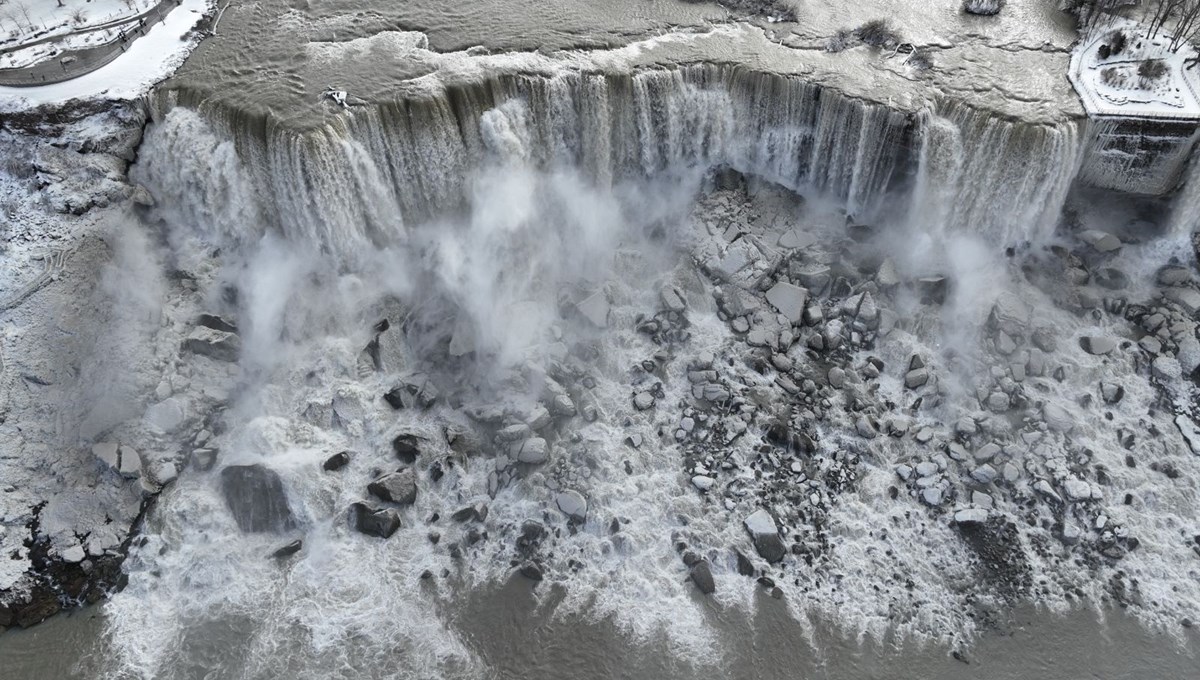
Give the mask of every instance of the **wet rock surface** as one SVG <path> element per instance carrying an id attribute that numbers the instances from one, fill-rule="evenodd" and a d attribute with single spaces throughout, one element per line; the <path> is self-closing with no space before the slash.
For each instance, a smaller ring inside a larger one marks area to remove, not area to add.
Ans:
<path id="1" fill-rule="evenodd" d="M 276 472 L 262 465 L 248 465 L 230 466 L 221 470 L 221 492 L 228 508 L 240 530 L 247 533 L 278 532 L 294 528 L 295 521 L 288 504 L 288 498 L 281 479 Z"/>

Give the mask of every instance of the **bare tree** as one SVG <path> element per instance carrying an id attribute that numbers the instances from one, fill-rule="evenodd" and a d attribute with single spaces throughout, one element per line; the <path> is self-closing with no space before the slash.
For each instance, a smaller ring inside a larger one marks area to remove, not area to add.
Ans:
<path id="1" fill-rule="evenodd" d="M 86 20 L 86 11 L 82 8 L 78 8 L 73 10 L 70 16 L 72 22 L 77 26 L 82 26 Z"/>
<path id="2" fill-rule="evenodd" d="M 1200 0 L 1186 0 L 1179 11 L 1177 20 L 1169 46 L 1171 52 L 1177 52 L 1179 48 L 1192 41 L 1200 30 Z"/>
<path id="3" fill-rule="evenodd" d="M 31 28 L 33 27 L 33 24 L 29 14 L 28 7 L 24 2 L 16 2 L 16 8 L 21 14 L 25 19 L 26 25 Z"/>

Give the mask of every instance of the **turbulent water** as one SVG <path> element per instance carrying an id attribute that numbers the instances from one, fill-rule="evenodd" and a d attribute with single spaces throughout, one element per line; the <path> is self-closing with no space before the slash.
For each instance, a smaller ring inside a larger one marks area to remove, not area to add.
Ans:
<path id="1" fill-rule="evenodd" d="M 104 606 L 101 672 L 117 677 L 484 677 L 525 675 L 499 658 L 469 614 L 503 628 L 508 604 L 476 604 L 533 564 L 541 580 L 518 625 L 555 631 L 602 630 L 615 651 L 627 643 L 665 664 L 644 677 L 689 677 L 697 668 L 729 670 L 751 653 L 728 621 L 766 617 L 822 650 L 829 630 L 886 643 L 902 638 L 960 650 L 1031 601 L 1052 611 L 1120 603 L 1147 625 L 1179 637 L 1167 674 L 1191 665 L 1179 624 L 1200 606 L 1193 547 L 1198 465 L 1178 431 L 1145 358 L 1102 359 L 1077 350 L 1080 336 L 1131 336 L 1127 321 L 1062 272 L 1122 270 L 1129 300 L 1154 299 L 1158 266 L 1191 258 L 1187 237 L 1123 232 L 1139 216 L 1069 198 L 1085 156 L 1086 123 L 1019 124 L 950 102 L 931 102 L 914 115 L 797 79 L 726 66 L 697 66 L 624 75 L 507 76 L 380 105 L 354 106 L 307 130 L 272 125 L 163 92 L 131 175 L 157 200 L 127 245 L 154 267 L 113 273 L 128 290 L 162 291 L 163 328 L 142 351 L 162 358 L 165 389 L 197 415 L 177 447 L 189 466 L 159 498 L 127 563 L 129 586 Z M 380 474 L 398 468 L 396 436 L 416 436 L 416 501 L 399 509 L 400 528 L 386 540 L 356 532 L 346 513 Z M 232 512 L 222 470 L 256 464 L 278 474 L 289 517 L 279 532 L 246 533 Z M 236 364 L 177 353 L 199 312 L 235 320 L 241 345 Z M 741 522 L 760 506 L 773 511 L 791 548 L 781 565 L 760 560 Z M 823 321 L 787 319 L 759 299 L 782 278 L 806 284 Z M 1061 228 L 1065 208 L 1132 241 L 1102 261 Z M 956 528 L 955 509 L 971 507 L 1009 518 L 980 535 Z M 688 554 L 710 566 L 716 593 L 701 597 Z M 927 387 L 905 388 L 914 354 L 933 366 Z M 1079 477 L 1098 489 L 1063 504 L 1064 480 Z M 1096 406 L 1099 383 L 1123 384 L 1123 401 Z M 978 481 L 978 462 L 992 461 L 1005 479 Z M 346 449 L 348 466 L 328 473 L 321 463 Z M 898 470 L 932 464 L 927 484 Z M 299 553 L 276 559 L 273 551 L 300 537 Z M 756 579 L 743 574 L 737 551 L 749 556 Z M 545 536 L 529 540 L 527 521 L 541 522 Z M 402 386 L 402 409 L 382 398 Z M 1134 431 L 1139 448 L 1115 443 Z M 525 459 L 534 438 L 547 450 Z M 1171 478 L 1150 463 L 1171 462 Z"/>

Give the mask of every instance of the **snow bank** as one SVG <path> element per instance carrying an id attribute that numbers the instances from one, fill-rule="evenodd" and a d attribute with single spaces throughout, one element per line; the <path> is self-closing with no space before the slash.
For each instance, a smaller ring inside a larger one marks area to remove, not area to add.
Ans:
<path id="1" fill-rule="evenodd" d="M 199 41 L 199 37 L 189 34 L 200 19 L 211 7 L 210 0 L 183 0 L 182 4 L 170 12 L 164 20 L 131 45 L 126 52 L 110 63 L 88 74 L 65 82 L 35 87 L 0 87 L 0 111 L 11 111 L 72 100 L 99 97 L 111 99 L 129 99 L 144 93 L 150 86 L 167 77 L 179 66 Z"/>

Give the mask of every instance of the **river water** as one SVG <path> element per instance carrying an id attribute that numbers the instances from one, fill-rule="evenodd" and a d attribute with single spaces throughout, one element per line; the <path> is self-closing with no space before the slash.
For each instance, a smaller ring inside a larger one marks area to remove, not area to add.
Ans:
<path id="1" fill-rule="evenodd" d="M 1118 610 L 1077 609 L 1061 615 L 1027 608 L 1018 609 L 1002 627 L 987 632 L 957 660 L 944 647 L 878 643 L 860 644 L 826 628 L 813 640 L 808 639 L 781 603 L 763 594 L 753 618 L 709 606 L 708 617 L 732 652 L 719 666 L 692 666 L 661 645 L 634 645 L 609 623 L 556 618 L 552 601 L 538 605 L 526 581 L 517 579 L 504 586 L 471 594 L 445 612 L 446 620 L 461 633 L 476 660 L 469 672 L 448 671 L 443 677 L 597 680 L 661 680 L 692 678 L 704 675 L 742 680 L 847 680 L 919 678 L 930 680 L 1009 680 L 1046 679 L 1194 678 L 1200 668 L 1200 635 L 1189 631 L 1183 639 L 1149 632 Z M 107 646 L 103 639 L 105 616 L 103 604 L 51 619 L 41 626 L 0 636 L 0 654 L 7 678 L 26 680 L 90 679 L 105 676 Z M 169 677 L 212 680 L 289 677 L 268 671 L 246 674 L 245 666 L 227 653 L 237 646 L 231 630 L 213 636 L 189 673 L 173 669 Z M 348 674 L 344 677 L 399 678 L 430 677 L 404 668 L 403 658 L 395 658 L 361 674 Z"/>

